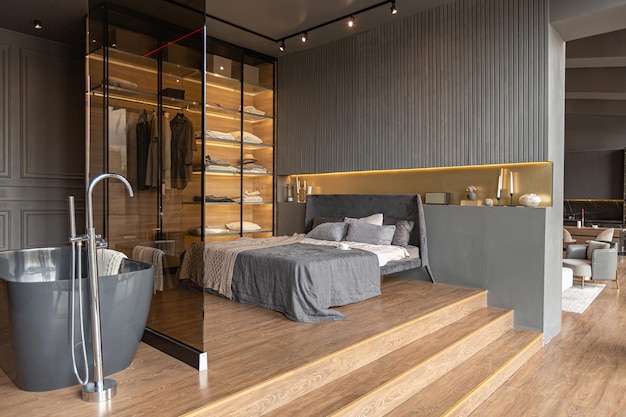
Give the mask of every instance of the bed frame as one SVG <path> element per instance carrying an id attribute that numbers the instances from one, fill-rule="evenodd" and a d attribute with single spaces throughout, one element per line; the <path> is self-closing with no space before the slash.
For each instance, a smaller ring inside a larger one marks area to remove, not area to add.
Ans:
<path id="1" fill-rule="evenodd" d="M 413 258 L 405 260 L 392 261 L 381 267 L 381 275 L 387 275 L 399 272 L 422 268 L 426 271 L 431 281 L 435 282 L 428 260 L 428 253 L 425 221 L 420 194 L 328 194 L 324 195 L 308 195 L 306 204 L 305 217 L 305 232 L 310 231 L 315 217 L 341 218 L 346 217 L 365 217 L 377 213 L 383 213 L 384 219 L 410 220 L 414 221 L 415 225 L 411 233 L 409 244 L 420 248 L 420 258 Z"/>

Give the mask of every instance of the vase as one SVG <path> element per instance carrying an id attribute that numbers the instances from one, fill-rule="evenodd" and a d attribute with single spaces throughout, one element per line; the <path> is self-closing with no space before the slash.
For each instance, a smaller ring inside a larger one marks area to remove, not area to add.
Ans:
<path id="1" fill-rule="evenodd" d="M 470 200 L 476 200 L 476 196 L 475 192 L 470 192 L 467 194 L 467 198 Z"/>
<path id="2" fill-rule="evenodd" d="M 530 194 L 525 194 L 521 196 L 520 195 L 519 202 L 525 206 L 530 207 L 537 207 L 542 201 L 541 197 L 540 197 L 534 193 L 528 193 Z"/>

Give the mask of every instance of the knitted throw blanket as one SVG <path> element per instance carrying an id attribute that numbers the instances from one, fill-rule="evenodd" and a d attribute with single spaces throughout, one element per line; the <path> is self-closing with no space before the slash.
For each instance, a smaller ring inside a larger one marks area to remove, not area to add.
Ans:
<path id="1" fill-rule="evenodd" d="M 183 258 L 179 272 L 179 279 L 190 279 L 198 285 L 215 291 L 227 297 L 232 298 L 231 286 L 235 261 L 238 254 L 243 251 L 297 243 L 304 238 L 303 233 L 291 236 L 283 236 L 264 238 L 254 238 L 244 237 L 233 241 L 196 243 L 188 248 Z"/>

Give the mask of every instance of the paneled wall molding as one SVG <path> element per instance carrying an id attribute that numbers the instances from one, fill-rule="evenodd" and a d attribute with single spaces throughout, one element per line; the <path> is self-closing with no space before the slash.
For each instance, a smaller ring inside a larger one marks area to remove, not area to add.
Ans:
<path id="1" fill-rule="evenodd" d="M 532 162 L 547 161 L 547 58 L 548 0 L 459 0 L 450 4 L 387 24 L 326 45 L 287 55 L 278 59 L 277 104 L 277 174 L 284 175 L 295 173 L 314 173 Z"/>
<path id="2" fill-rule="evenodd" d="M 0 150 L 3 150 L 0 154 L 0 177 L 6 178 L 9 177 L 10 156 L 9 125 L 9 106 L 11 90 L 9 81 L 10 77 L 9 71 L 10 67 L 10 45 L 0 44 Z"/>
<path id="3" fill-rule="evenodd" d="M 22 230 L 22 248 L 32 248 L 50 245 L 63 245 L 68 244 L 70 235 L 69 228 L 68 214 L 67 210 L 54 210 L 41 209 L 37 210 L 21 210 Z"/>
<path id="4" fill-rule="evenodd" d="M 83 210 L 85 197 L 84 110 L 84 53 L 82 49 L 6 30 L 0 30 L 0 250 L 9 250 L 30 247 L 68 244 L 69 231 L 67 211 L 67 200 L 69 195 L 75 195 L 77 211 Z M 77 217 L 77 222 L 84 228 L 84 214 Z"/>
<path id="5" fill-rule="evenodd" d="M 77 94 L 78 88 L 82 88 L 82 64 L 78 62 L 73 63 L 66 57 L 30 49 L 22 48 L 20 52 L 20 90 L 22 99 L 21 104 L 21 177 L 28 178 L 60 179 L 69 180 L 84 178 L 84 148 L 69 145 L 84 140 L 84 106 L 81 102 L 83 96 Z"/>

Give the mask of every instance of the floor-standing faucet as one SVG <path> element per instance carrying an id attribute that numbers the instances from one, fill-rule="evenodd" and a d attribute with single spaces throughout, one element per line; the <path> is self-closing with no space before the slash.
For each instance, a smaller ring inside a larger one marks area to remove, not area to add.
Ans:
<path id="1" fill-rule="evenodd" d="M 90 288 L 90 301 L 92 328 L 92 342 L 94 369 L 94 381 L 83 386 L 82 395 L 83 400 L 91 402 L 105 401 L 113 397 L 116 393 L 116 381 L 111 379 L 105 380 L 103 376 L 102 344 L 101 337 L 100 310 L 98 276 L 96 258 L 96 236 L 93 218 L 93 210 L 92 195 L 95 185 L 102 180 L 106 178 L 115 178 L 124 183 L 131 198 L 134 195 L 132 187 L 126 178 L 118 174 L 110 173 L 104 173 L 95 177 L 90 183 L 87 190 L 86 208 L 87 213 L 88 265 Z"/>

